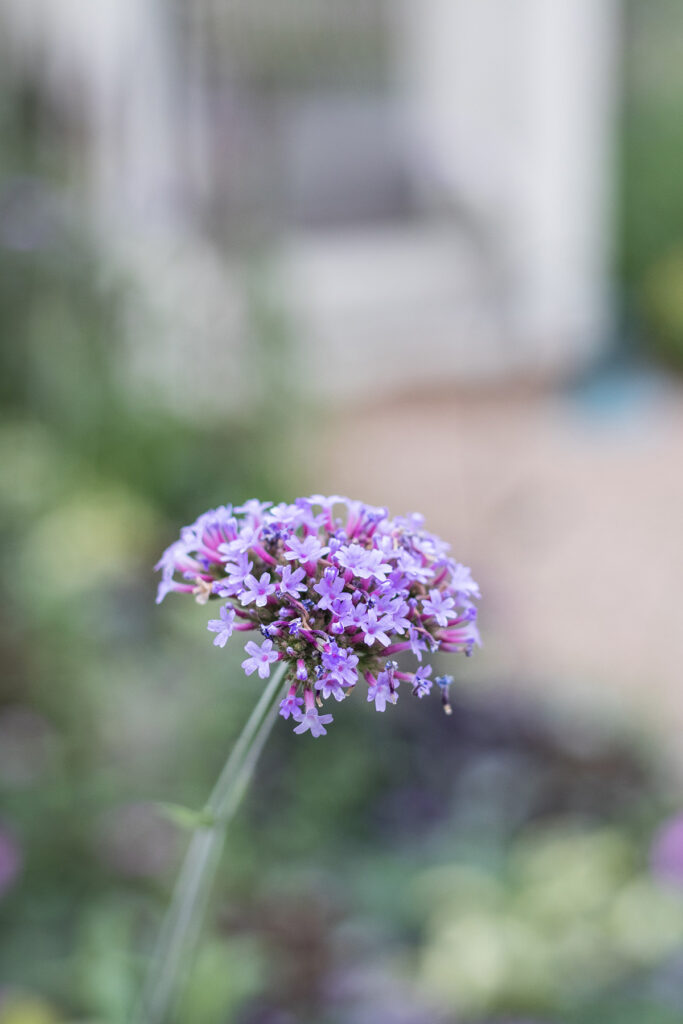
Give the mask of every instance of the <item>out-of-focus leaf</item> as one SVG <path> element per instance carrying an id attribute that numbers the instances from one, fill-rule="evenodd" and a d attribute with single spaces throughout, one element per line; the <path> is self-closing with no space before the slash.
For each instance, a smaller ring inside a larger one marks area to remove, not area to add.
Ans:
<path id="1" fill-rule="evenodd" d="M 193 831 L 198 828 L 207 828 L 215 824 L 215 818 L 208 809 L 194 810 L 185 806 L 169 802 L 159 802 L 154 805 L 159 813 L 170 822 L 183 829 Z"/>

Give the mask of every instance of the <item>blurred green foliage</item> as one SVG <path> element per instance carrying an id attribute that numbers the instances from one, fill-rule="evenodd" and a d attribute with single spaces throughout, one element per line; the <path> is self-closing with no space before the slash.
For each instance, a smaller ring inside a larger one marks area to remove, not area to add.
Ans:
<path id="1" fill-rule="evenodd" d="M 683 244 L 683 188 L 680 171 L 683 161 L 683 120 L 680 115 L 683 92 L 683 64 L 680 58 L 680 40 L 683 29 L 683 9 L 677 0 L 659 0 L 646 4 L 630 0 L 625 6 L 626 21 L 623 60 L 622 136 L 620 172 L 621 273 L 629 304 L 641 322 L 645 343 L 670 365 L 683 366 L 683 328 L 680 315 L 681 276 L 680 271 L 680 251 Z"/>
<path id="2" fill-rule="evenodd" d="M 671 250 L 663 257 L 652 264 L 644 278 L 642 286 L 642 308 L 648 324 L 653 348 L 667 364 L 679 370 L 683 368 L 683 242 L 679 247 Z"/>

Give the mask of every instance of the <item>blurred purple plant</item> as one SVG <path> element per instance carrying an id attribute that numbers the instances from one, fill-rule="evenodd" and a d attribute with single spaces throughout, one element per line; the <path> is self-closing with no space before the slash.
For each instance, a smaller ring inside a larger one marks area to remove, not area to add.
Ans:
<path id="1" fill-rule="evenodd" d="M 0 826 L 0 897 L 9 889 L 16 879 L 21 869 L 22 863 L 22 856 L 20 848 L 16 840 L 6 828 Z"/>
<path id="2" fill-rule="evenodd" d="M 683 887 L 683 813 L 669 820 L 659 829 L 653 841 L 651 851 L 651 866 L 654 875 L 663 881 L 670 882 Z"/>
<path id="3" fill-rule="evenodd" d="M 421 663 L 424 652 L 470 652 L 479 639 L 475 601 L 481 594 L 468 569 L 448 555 L 449 546 L 424 528 L 421 515 L 391 518 L 386 510 L 341 497 L 316 495 L 278 506 L 252 499 L 239 507 L 224 506 L 209 511 L 181 531 L 180 538 L 165 551 L 156 568 L 163 572 L 157 598 L 158 603 L 171 591 L 193 595 L 201 605 L 212 599 L 225 599 L 218 616 L 207 622 L 216 646 L 223 647 L 234 632 L 261 631 L 262 643 L 248 641 L 242 666 L 246 674 L 267 678 L 274 663 L 285 662 L 291 684 L 279 712 L 297 722 L 294 732 L 322 736 L 332 716 L 317 713 L 325 700 L 343 701 L 362 678 L 367 685 L 367 698 L 379 712 L 397 701 L 400 682 L 409 684 L 414 695 L 421 698 L 432 690 L 431 668 L 422 665 L 414 672 L 400 671 L 393 655 L 409 650 Z M 448 692 L 451 676 L 435 678 L 445 710 L 450 713 Z"/>

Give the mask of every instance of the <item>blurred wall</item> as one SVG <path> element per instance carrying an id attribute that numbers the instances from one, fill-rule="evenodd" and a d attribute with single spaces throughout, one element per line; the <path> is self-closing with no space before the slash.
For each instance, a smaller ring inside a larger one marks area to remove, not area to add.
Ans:
<path id="1" fill-rule="evenodd" d="M 159 400 L 215 412 L 253 396 L 245 366 L 250 331 L 245 319 L 244 260 L 255 248 L 270 253 L 277 290 L 302 349 L 300 385 L 314 394 L 324 378 L 328 396 L 338 400 L 442 382 L 570 373 L 595 360 L 610 335 L 610 219 L 619 0 L 519 0 L 438 0 L 336 4 L 298 0 L 283 10 L 262 2 L 225 4 L 57 0 L 3 0 L 6 58 L 15 75 L 38 82 L 66 131 L 70 179 L 100 235 L 104 258 L 131 274 L 139 289 L 127 318 L 132 381 L 160 389 Z M 223 374 L 237 375 L 241 385 L 226 397 Z"/>

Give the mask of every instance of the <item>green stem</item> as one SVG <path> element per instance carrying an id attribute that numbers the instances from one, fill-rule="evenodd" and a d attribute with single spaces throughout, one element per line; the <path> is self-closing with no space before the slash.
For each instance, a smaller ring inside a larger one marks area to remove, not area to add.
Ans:
<path id="1" fill-rule="evenodd" d="M 133 1018 L 136 1024 L 169 1024 L 188 973 L 201 928 L 212 883 L 220 858 L 227 826 L 237 809 L 253 773 L 260 754 L 276 718 L 285 669 L 284 663 L 278 667 L 247 722 L 224 767 L 206 804 L 210 824 L 196 829 L 192 837 L 165 916 L 149 968 L 140 1003 Z"/>

